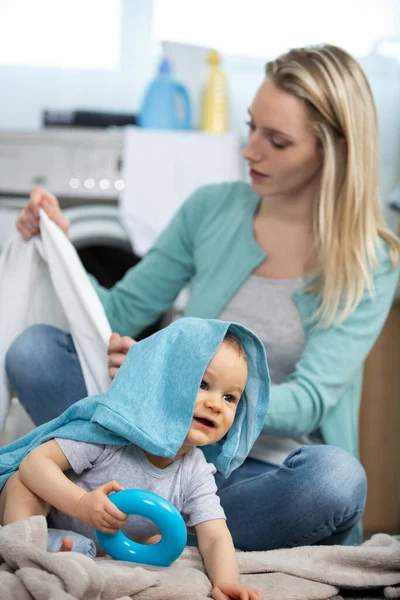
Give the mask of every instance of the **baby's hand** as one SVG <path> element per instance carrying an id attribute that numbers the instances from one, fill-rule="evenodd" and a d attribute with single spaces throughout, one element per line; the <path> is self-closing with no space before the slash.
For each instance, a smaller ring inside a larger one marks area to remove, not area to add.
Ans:
<path id="1" fill-rule="evenodd" d="M 127 519 L 128 515 L 119 510 L 115 505 L 108 497 L 108 494 L 113 491 L 120 491 L 124 489 L 117 481 L 111 481 L 90 492 L 85 492 L 78 503 L 76 514 L 76 518 L 105 533 L 114 534 L 124 525 Z"/>
<path id="2" fill-rule="evenodd" d="M 224 583 L 220 583 L 212 589 L 212 598 L 215 600 L 263 600 L 261 592 L 259 590 L 251 589 L 242 586 L 238 584 Z"/>

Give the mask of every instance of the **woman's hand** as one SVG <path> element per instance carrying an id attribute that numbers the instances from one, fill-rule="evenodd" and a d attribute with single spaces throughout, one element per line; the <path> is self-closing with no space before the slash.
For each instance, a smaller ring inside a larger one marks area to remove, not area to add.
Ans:
<path id="1" fill-rule="evenodd" d="M 16 223 L 17 228 L 26 241 L 40 232 L 40 226 L 39 209 L 42 208 L 50 218 L 65 234 L 68 238 L 69 226 L 69 221 L 63 214 L 60 208 L 57 198 L 48 191 L 41 188 L 34 188 L 31 192 L 29 201 L 17 218 Z"/>
<path id="2" fill-rule="evenodd" d="M 132 345 L 136 343 L 136 341 L 130 337 L 126 336 L 121 337 L 118 333 L 112 333 L 110 339 L 108 348 L 107 353 L 109 357 L 108 360 L 108 367 L 110 379 L 113 380 L 115 376 L 123 362 L 128 352 Z"/>
<path id="3" fill-rule="evenodd" d="M 112 501 L 108 498 L 108 494 L 114 491 L 120 491 L 124 489 L 117 481 L 111 481 L 90 492 L 84 492 L 78 503 L 74 516 L 88 525 L 105 533 L 114 534 L 124 525 L 128 517 L 128 515 L 119 510 Z"/>
<path id="4" fill-rule="evenodd" d="M 232 599 L 237 600 L 263 600 L 262 594 L 259 590 L 246 588 L 238 584 L 222 583 L 212 589 L 212 598 L 215 600 L 228 600 Z"/>

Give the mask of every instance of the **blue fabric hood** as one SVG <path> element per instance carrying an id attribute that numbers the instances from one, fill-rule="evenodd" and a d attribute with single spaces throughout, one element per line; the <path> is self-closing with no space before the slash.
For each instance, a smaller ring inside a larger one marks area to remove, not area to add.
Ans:
<path id="1" fill-rule="evenodd" d="M 226 476 L 243 463 L 260 432 L 268 409 L 270 382 L 264 346 L 257 336 L 242 325 L 225 321 L 189 317 L 177 320 L 162 330 L 132 346 L 107 393 L 87 397 L 74 404 L 61 415 L 48 423 L 42 425 L 13 443 L 0 449 L 0 490 L 28 452 L 48 440 L 58 437 L 94 443 L 115 444 L 135 444 L 155 455 L 173 458 L 182 445 L 190 428 L 196 397 L 205 369 L 229 330 L 240 339 L 246 352 L 248 367 L 248 377 L 245 389 L 238 405 L 234 422 L 226 436 L 217 443 L 202 448 L 207 460 L 214 463 L 217 469 Z"/>

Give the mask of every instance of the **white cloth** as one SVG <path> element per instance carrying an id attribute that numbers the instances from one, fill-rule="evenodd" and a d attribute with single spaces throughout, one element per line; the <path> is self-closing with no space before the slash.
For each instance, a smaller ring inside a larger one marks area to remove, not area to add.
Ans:
<path id="1" fill-rule="evenodd" d="M 75 344 L 89 395 L 105 392 L 110 384 L 107 367 L 107 350 L 111 329 L 100 301 L 82 265 L 75 249 L 60 229 L 40 210 L 41 235 L 25 241 L 18 233 L 9 241 L 0 256 L 0 430 L 4 428 L 10 401 L 10 395 L 5 370 L 5 356 L 8 349 L 17 336 L 30 326 L 39 323 L 56 326 L 70 332 Z"/>
<path id="2" fill-rule="evenodd" d="M 203 185 L 244 179 L 244 164 L 241 158 L 241 142 L 239 137 L 232 133 L 217 134 L 195 131 L 175 131 L 142 129 L 138 127 L 127 127 L 124 133 L 124 149 L 123 176 L 125 187 L 121 194 L 119 203 L 121 219 L 128 232 L 134 250 L 140 257 L 145 254 L 182 204 L 192 192 Z"/>

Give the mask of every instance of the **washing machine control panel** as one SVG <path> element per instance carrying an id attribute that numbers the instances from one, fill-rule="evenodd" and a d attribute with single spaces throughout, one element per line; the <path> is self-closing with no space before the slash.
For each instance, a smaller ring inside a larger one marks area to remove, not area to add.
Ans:
<path id="1" fill-rule="evenodd" d="M 108 130 L 51 128 L 35 131 L 0 131 L 0 194 L 27 195 L 33 187 L 38 186 L 46 188 L 59 197 L 70 198 L 116 200 L 119 193 L 126 186 L 122 177 L 123 132 L 121 128 Z"/>

